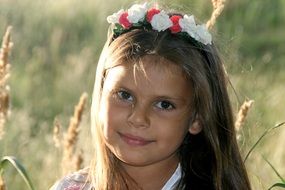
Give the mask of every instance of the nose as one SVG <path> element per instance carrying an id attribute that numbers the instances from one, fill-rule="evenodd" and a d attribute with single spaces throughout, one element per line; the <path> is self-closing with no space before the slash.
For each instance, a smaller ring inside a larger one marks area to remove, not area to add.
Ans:
<path id="1" fill-rule="evenodd" d="M 134 104 L 131 111 L 130 115 L 129 115 L 127 120 L 129 125 L 134 127 L 141 128 L 141 127 L 146 128 L 148 127 L 150 123 L 149 116 L 149 112 L 147 107 L 143 105 L 138 105 Z"/>

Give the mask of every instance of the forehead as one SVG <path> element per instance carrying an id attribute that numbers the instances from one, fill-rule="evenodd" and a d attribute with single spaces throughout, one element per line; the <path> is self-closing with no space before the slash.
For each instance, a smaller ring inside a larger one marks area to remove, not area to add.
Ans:
<path id="1" fill-rule="evenodd" d="M 141 72 L 145 74 L 147 74 L 145 70 L 150 70 L 155 69 L 157 73 L 161 73 L 165 75 L 165 77 L 168 76 L 170 77 L 176 75 L 180 75 L 186 78 L 189 78 L 185 73 L 182 68 L 182 67 L 177 64 L 162 57 L 157 55 L 146 55 L 144 56 L 139 58 L 129 59 L 121 59 L 113 60 L 115 59 L 110 59 L 107 64 L 106 67 L 107 72 L 109 72 L 110 68 L 112 68 L 123 65 L 127 70 L 133 70 L 134 74 L 137 73 Z M 148 76 L 146 75 L 145 75 L 146 78 Z"/>
<path id="2" fill-rule="evenodd" d="M 177 64 L 170 61 L 160 56 L 156 55 L 148 55 L 146 56 L 145 56 L 135 63 L 136 66 L 143 71 L 148 69 L 152 70 L 154 69 L 162 73 L 164 73 L 165 76 L 169 75 L 170 76 L 178 75 L 185 76 L 183 71 L 181 67 Z"/>
<path id="3" fill-rule="evenodd" d="M 185 77 L 185 74 L 183 74 L 183 70 L 176 64 L 169 61 L 158 56 L 151 56 L 149 55 L 144 57 L 140 61 L 133 63 L 132 62 L 122 63 L 117 65 L 108 70 L 104 86 L 111 88 L 117 85 L 129 88 L 133 88 L 139 93 L 144 94 L 148 93 L 157 95 L 161 96 L 165 95 L 178 96 L 176 97 L 190 96 L 192 89 L 190 81 Z"/>

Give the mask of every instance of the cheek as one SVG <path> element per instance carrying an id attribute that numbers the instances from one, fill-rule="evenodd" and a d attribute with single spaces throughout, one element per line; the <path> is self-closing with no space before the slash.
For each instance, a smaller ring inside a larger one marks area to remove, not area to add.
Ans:
<path id="1" fill-rule="evenodd" d="M 159 130 L 160 132 L 161 133 L 157 133 L 162 137 L 160 138 L 163 138 L 170 141 L 179 141 L 179 139 L 183 139 L 184 137 L 188 132 L 188 127 L 183 127 L 185 126 L 181 127 L 183 126 L 180 127 L 176 125 L 171 125 L 173 126 L 164 127 L 164 128 Z"/>
<path id="2" fill-rule="evenodd" d="M 112 131 L 117 129 L 125 125 L 126 120 L 128 112 L 127 108 L 119 107 L 121 106 L 116 105 L 116 102 L 110 98 L 109 99 L 108 97 L 103 99 L 100 106 L 101 106 L 100 113 L 100 119 L 103 125 L 103 131 L 105 136 L 109 136 Z"/>
<path id="3" fill-rule="evenodd" d="M 188 132 L 189 126 L 189 121 L 188 117 L 186 118 L 187 117 L 183 118 L 178 116 L 176 117 L 170 117 L 162 119 L 161 118 L 156 120 L 154 126 L 156 126 L 155 128 L 160 132 L 158 133 L 157 133 L 160 137 L 161 138 L 165 139 L 165 141 L 177 142 L 177 143 L 182 142 L 184 138 Z"/>
<path id="4" fill-rule="evenodd" d="M 188 132 L 188 130 L 182 129 L 175 129 L 177 130 L 173 130 L 169 133 L 165 134 L 159 134 L 161 135 L 161 139 L 165 139 L 160 143 L 162 149 L 170 150 L 175 151 L 177 151 L 183 142 L 184 139 Z"/>

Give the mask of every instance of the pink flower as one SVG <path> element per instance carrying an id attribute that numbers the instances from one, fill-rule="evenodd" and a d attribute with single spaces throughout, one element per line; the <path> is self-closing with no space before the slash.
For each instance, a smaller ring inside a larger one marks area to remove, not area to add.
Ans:
<path id="1" fill-rule="evenodd" d="M 124 10 L 122 9 L 117 12 L 107 17 L 108 24 L 109 23 L 110 23 L 114 24 L 119 23 L 119 19 L 124 12 Z"/>
<path id="2" fill-rule="evenodd" d="M 171 22 L 172 20 L 173 26 L 169 28 L 171 32 L 172 33 L 176 33 L 181 32 L 182 29 L 180 25 L 179 24 L 179 20 L 183 17 L 178 15 L 174 15 L 170 17 Z"/>
<path id="3" fill-rule="evenodd" d="M 120 16 L 119 21 L 119 22 L 125 29 L 129 29 L 132 25 L 129 21 L 128 18 L 128 14 L 129 13 L 125 12 Z"/>
<path id="4" fill-rule="evenodd" d="M 160 10 L 153 8 L 149 10 L 148 11 L 146 17 L 148 22 L 150 23 L 154 15 L 158 14 L 159 12 L 160 14 Z"/>

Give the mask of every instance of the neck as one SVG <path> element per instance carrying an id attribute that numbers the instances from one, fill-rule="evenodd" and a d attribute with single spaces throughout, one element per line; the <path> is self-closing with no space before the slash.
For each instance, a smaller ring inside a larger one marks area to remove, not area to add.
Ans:
<path id="1" fill-rule="evenodd" d="M 175 171 L 178 165 L 179 161 L 177 157 L 173 157 L 173 158 L 157 163 L 147 165 L 143 166 L 137 166 L 129 165 L 125 163 L 122 163 L 122 165 L 130 177 L 132 177 L 139 186 L 141 188 L 144 190 L 158 190 L 162 189 L 165 184 L 169 179 Z"/>

